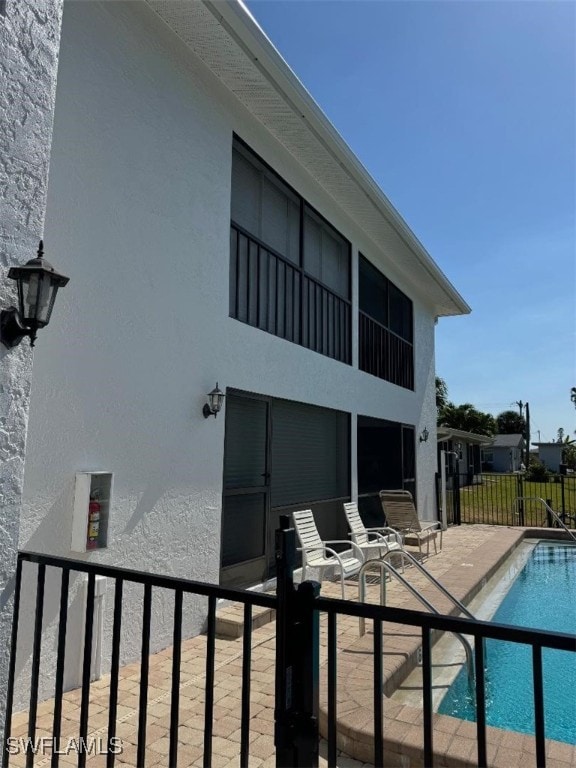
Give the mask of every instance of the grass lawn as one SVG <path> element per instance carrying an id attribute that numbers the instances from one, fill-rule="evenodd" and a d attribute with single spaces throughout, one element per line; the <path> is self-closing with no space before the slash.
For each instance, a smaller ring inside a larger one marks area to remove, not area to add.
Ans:
<path id="1" fill-rule="evenodd" d="M 553 480 L 546 482 L 531 482 L 518 475 L 483 474 L 481 484 L 464 486 L 460 490 L 461 512 L 461 523 L 481 523 L 515 525 L 521 524 L 520 516 L 516 514 L 521 507 L 514 501 L 518 496 L 542 498 L 550 503 L 553 509 L 560 514 L 563 508 L 562 484 Z M 523 502 L 524 510 L 524 526 L 540 526 L 547 515 L 543 503 L 533 500 L 527 500 Z M 576 516 L 576 477 L 567 475 L 564 479 L 564 509 L 567 515 Z M 576 521 L 567 521 L 567 524 L 576 527 Z"/>

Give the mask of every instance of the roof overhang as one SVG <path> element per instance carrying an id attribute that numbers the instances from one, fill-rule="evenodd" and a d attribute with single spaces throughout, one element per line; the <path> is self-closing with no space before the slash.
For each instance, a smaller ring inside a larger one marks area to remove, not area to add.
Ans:
<path id="1" fill-rule="evenodd" d="M 438 427 L 437 432 L 437 438 L 438 442 L 449 440 L 462 440 L 471 444 L 488 445 L 492 443 L 493 439 L 492 437 L 481 435 L 447 427 Z"/>
<path id="2" fill-rule="evenodd" d="M 572 445 L 572 443 L 568 443 L 546 442 L 532 442 L 531 445 L 538 447 L 553 447 L 563 449 Z"/>
<path id="3" fill-rule="evenodd" d="M 523 449 L 525 446 L 525 442 L 523 436 L 518 436 L 518 439 L 515 441 L 505 441 L 493 444 L 493 450 L 503 449 L 507 449 L 518 448 Z"/>
<path id="4" fill-rule="evenodd" d="M 237 0 L 145 0 L 152 9 L 295 159 L 374 243 L 376 252 L 382 252 L 436 316 L 462 315 L 472 310 L 443 273 L 292 71 L 244 5 Z"/>

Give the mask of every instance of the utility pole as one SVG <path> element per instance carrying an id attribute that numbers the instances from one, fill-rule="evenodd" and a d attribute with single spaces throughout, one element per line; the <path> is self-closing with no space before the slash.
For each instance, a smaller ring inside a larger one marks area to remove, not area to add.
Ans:
<path id="1" fill-rule="evenodd" d="M 529 446 L 527 445 L 526 451 L 522 451 L 522 459 L 521 459 L 527 469 L 528 465 L 529 459 Z M 528 403 L 524 404 L 521 400 L 519 401 L 515 401 L 515 405 L 519 406 L 519 412 L 522 419 L 523 417 L 523 408 L 526 407 L 527 411 L 527 417 L 528 415 Z M 525 439 L 526 441 L 526 435 L 524 435 Z"/>
<path id="2" fill-rule="evenodd" d="M 525 464 L 527 471 L 529 467 L 530 453 L 530 418 L 529 405 L 527 401 L 525 405 L 526 411 L 526 460 Z"/>

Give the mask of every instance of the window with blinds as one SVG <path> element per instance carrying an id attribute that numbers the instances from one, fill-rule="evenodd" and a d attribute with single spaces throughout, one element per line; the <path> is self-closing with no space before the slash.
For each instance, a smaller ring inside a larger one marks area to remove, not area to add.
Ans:
<path id="1" fill-rule="evenodd" d="M 232 160 L 230 304 L 230 315 L 236 319 L 345 363 L 351 363 L 350 243 L 316 212 L 242 142 L 235 138 Z"/>
<path id="2" fill-rule="evenodd" d="M 305 205 L 304 218 L 304 245 L 303 254 L 305 271 L 322 283 L 335 293 L 345 298 L 349 298 L 350 291 L 349 278 L 350 268 L 349 244 L 337 232 L 310 209 Z"/>
<path id="3" fill-rule="evenodd" d="M 246 232 L 263 243 L 272 250 L 294 264 L 299 264 L 300 256 L 300 203 L 296 195 L 263 165 L 240 143 L 235 143 L 233 149 L 231 215 L 232 221 Z"/>
<path id="4" fill-rule="evenodd" d="M 344 498 L 349 496 L 350 431 L 348 414 L 341 412 L 288 401 L 274 400 L 273 407 L 271 467 L 272 474 L 271 507 L 284 507 L 301 503 L 309 504 L 316 501 Z"/>

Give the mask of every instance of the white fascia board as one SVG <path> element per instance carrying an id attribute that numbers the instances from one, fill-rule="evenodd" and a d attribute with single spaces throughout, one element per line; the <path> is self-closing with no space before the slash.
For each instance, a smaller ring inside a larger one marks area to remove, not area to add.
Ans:
<path id="1" fill-rule="evenodd" d="M 481 435 L 478 434 L 443 426 L 438 426 L 437 431 L 437 440 L 440 442 L 453 438 L 464 440 L 471 443 L 485 444 L 492 443 L 493 439 L 492 437 Z"/>
<path id="2" fill-rule="evenodd" d="M 454 307 L 454 314 L 467 314 L 471 312 L 471 308 L 440 269 L 375 181 L 346 143 L 269 39 L 241 0 L 204 0 L 205 4 L 285 100 L 302 119 L 340 166 L 356 183 L 371 202 L 391 224 L 417 258 L 425 271 L 443 290 Z"/>

